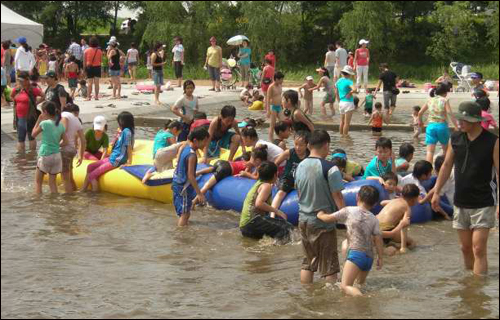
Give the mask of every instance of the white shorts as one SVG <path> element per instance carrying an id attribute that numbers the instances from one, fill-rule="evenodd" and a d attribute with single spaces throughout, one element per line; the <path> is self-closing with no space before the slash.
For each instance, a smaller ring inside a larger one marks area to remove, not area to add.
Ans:
<path id="1" fill-rule="evenodd" d="M 162 172 L 168 170 L 173 169 L 173 160 L 176 159 L 179 148 L 183 145 L 179 143 L 168 147 L 164 148 L 158 150 L 155 156 L 154 163 L 156 170 L 156 172 Z"/>
<path id="2" fill-rule="evenodd" d="M 54 154 L 47 156 L 42 156 L 38 158 L 37 166 L 39 170 L 45 174 L 54 175 L 56 175 L 62 172 L 63 163 L 62 160 L 61 153 L 56 153 L 58 154 Z"/>
<path id="3" fill-rule="evenodd" d="M 353 102 L 342 102 L 342 100 L 339 104 L 339 110 L 341 115 L 342 115 L 346 114 L 355 110 L 355 106 Z"/>

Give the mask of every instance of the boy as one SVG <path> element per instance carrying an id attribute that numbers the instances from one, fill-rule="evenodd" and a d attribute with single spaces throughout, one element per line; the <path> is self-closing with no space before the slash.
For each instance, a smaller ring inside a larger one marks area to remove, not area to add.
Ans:
<path id="1" fill-rule="evenodd" d="M 397 173 L 396 172 L 395 156 L 392 149 L 392 142 L 389 138 L 382 137 L 377 140 L 376 145 L 376 156 L 369 164 L 366 168 L 364 176 L 364 180 L 370 177 L 381 177 L 385 174 L 389 172 Z"/>
<path id="2" fill-rule="evenodd" d="M 88 88 L 85 80 L 81 79 L 79 83 L 80 87 L 78 90 L 77 94 L 82 97 L 86 99 L 88 99 Z"/>
<path id="3" fill-rule="evenodd" d="M 409 248 L 413 248 L 416 244 L 414 240 L 407 236 L 407 228 L 410 224 L 411 214 L 411 208 L 419 203 L 419 189 L 415 184 L 410 184 L 403 187 L 402 196 L 403 197 L 387 201 L 381 201 L 384 207 L 377 217 L 385 244 L 392 242 L 401 244 L 400 253 L 406 253 Z M 385 254 L 391 256 L 396 254 L 396 247 L 390 247 L 385 250 Z"/>
<path id="4" fill-rule="evenodd" d="M 331 158 L 332 160 L 336 158 L 341 158 L 346 160 L 346 165 L 344 177 L 346 181 L 353 181 L 355 177 L 359 177 L 364 175 L 364 167 L 359 164 L 353 161 L 350 161 L 347 156 L 346 152 L 342 149 L 339 148 L 334 150 L 332 155 Z"/>
<path id="5" fill-rule="evenodd" d="M 364 101 L 362 105 L 364 105 L 364 113 L 365 117 L 369 117 L 372 115 L 373 109 L 373 100 L 375 99 L 373 95 L 373 89 L 369 88 L 367 91 L 367 93 Z"/>
<path id="6" fill-rule="evenodd" d="M 335 225 L 327 224 L 318 219 L 317 215 L 320 211 L 335 212 L 345 207 L 342 192 L 344 186 L 340 170 L 331 163 L 325 160 L 329 153 L 331 139 L 329 133 L 323 130 L 317 130 L 312 133 L 309 141 L 310 157 L 302 161 L 298 166 L 295 177 L 297 190 L 299 195 L 299 226 L 305 258 L 303 262 L 301 274 L 301 281 L 304 285 L 313 283 L 314 273 L 318 271 L 327 282 L 336 283 L 340 267 L 337 246 L 337 237 Z"/>
<path id="7" fill-rule="evenodd" d="M 269 131 L 269 141 L 274 141 L 274 129 L 276 122 L 280 117 L 283 111 L 282 102 L 282 87 L 284 79 L 284 74 L 280 72 L 276 72 L 274 76 L 274 82 L 270 86 L 266 96 L 266 109 L 270 113 L 271 121 Z"/>
<path id="8" fill-rule="evenodd" d="M 281 121 L 276 124 L 275 128 L 275 132 L 278 137 L 279 138 L 275 139 L 273 143 L 278 146 L 282 149 L 286 151 L 287 149 L 287 143 L 286 143 L 289 138 L 291 134 L 291 129 L 289 124 Z"/>
<path id="9" fill-rule="evenodd" d="M 413 134 L 414 139 L 418 139 L 423 130 L 423 122 L 420 122 L 419 119 L 420 118 L 419 116 L 421 109 L 421 107 L 419 106 L 414 106 L 413 109 L 413 113 L 412 115 L 413 121 L 412 125 L 414 129 L 414 136 Z"/>
<path id="10" fill-rule="evenodd" d="M 256 92 L 258 96 L 255 98 L 254 96 L 254 100 L 252 104 L 248 109 L 250 111 L 260 111 L 264 110 L 264 98 L 265 98 L 262 94 L 261 96 L 257 90 Z"/>
<path id="11" fill-rule="evenodd" d="M 399 180 L 398 175 L 392 172 L 388 172 L 381 177 L 368 177 L 368 180 L 378 180 L 380 184 L 384 187 L 384 188 L 388 193 L 390 201 L 391 200 L 395 199 L 397 196 Z"/>
<path id="12" fill-rule="evenodd" d="M 272 197 L 272 192 L 273 186 L 277 179 L 278 168 L 273 162 L 265 162 L 258 168 L 258 173 L 259 179 L 247 195 L 241 215 L 239 227 L 243 236 L 259 240 L 266 236 L 282 240 L 289 241 L 291 226 L 287 221 L 287 215 L 281 211 L 274 208 L 270 205 Z M 274 213 L 280 218 L 274 218 L 268 215 L 270 213 Z"/>
<path id="13" fill-rule="evenodd" d="M 178 226 L 183 227 L 188 225 L 193 202 L 204 204 L 206 200 L 199 187 L 196 178 L 196 170 L 198 159 L 196 154 L 198 150 L 203 150 L 208 143 L 209 138 L 209 134 L 207 130 L 203 128 L 198 128 L 189 134 L 188 142 L 184 148 L 179 153 L 178 160 L 178 164 L 174 174 L 172 186 L 174 197 L 174 205 L 179 219 Z"/>
<path id="14" fill-rule="evenodd" d="M 313 93 L 308 89 L 311 89 L 315 87 L 314 79 L 312 76 L 308 76 L 307 78 L 306 76 L 306 83 L 305 83 L 298 89 L 300 96 L 300 98 L 304 100 L 304 113 L 312 115 L 313 113 Z"/>
<path id="15" fill-rule="evenodd" d="M 378 270 L 382 269 L 383 261 L 383 242 L 378 220 L 370 211 L 378 203 L 379 197 L 379 193 L 377 189 L 371 186 L 363 186 L 360 190 L 357 196 L 357 207 L 346 207 L 332 214 L 328 214 L 322 211 L 318 214 L 318 218 L 326 223 L 342 223 L 346 225 L 347 229 L 347 243 L 348 247 L 347 258 L 344 267 L 341 286 L 342 290 L 348 295 L 353 296 L 362 296 L 361 292 L 358 288 L 354 287 L 355 281 L 360 285 L 365 284 L 368 274 L 372 268 L 374 259 L 373 248 L 374 239 L 378 255 L 377 266 Z"/>
<path id="16" fill-rule="evenodd" d="M 375 112 L 373 112 L 369 121 L 368 125 L 372 124 L 372 132 L 374 136 L 381 136 L 382 134 L 383 127 L 383 123 L 390 124 L 389 116 L 384 115 L 382 111 L 382 104 L 378 101 L 375 105 Z"/>
<path id="17" fill-rule="evenodd" d="M 396 161 L 396 169 L 399 175 L 400 174 L 405 174 L 409 171 L 411 161 L 413 160 L 415 149 L 411 144 L 407 143 L 403 143 L 400 147 L 399 152 L 399 157 Z"/>

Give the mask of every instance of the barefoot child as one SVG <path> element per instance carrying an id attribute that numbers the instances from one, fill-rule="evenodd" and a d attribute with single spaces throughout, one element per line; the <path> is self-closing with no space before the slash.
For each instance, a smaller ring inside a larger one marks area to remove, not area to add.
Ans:
<path id="1" fill-rule="evenodd" d="M 382 268 L 383 262 L 383 242 L 378 220 L 373 213 L 370 212 L 379 200 L 379 193 L 377 189 L 371 186 L 363 186 L 360 190 L 357 196 L 357 207 L 346 207 L 332 214 L 328 214 L 323 211 L 319 212 L 318 218 L 326 223 L 342 223 L 346 225 L 347 229 L 347 240 L 346 247 L 348 248 L 346 260 L 343 271 L 341 288 L 347 295 L 354 296 L 362 296 L 362 292 L 358 288 L 354 287 L 355 282 L 359 285 L 364 285 L 368 275 L 372 268 L 374 260 L 373 246 L 373 242 L 375 242 L 378 257 L 377 264 L 378 271 Z"/>
<path id="2" fill-rule="evenodd" d="M 268 161 L 268 149 L 266 145 L 262 145 L 264 146 L 259 146 L 254 148 L 250 156 L 250 160 L 246 164 L 246 169 L 238 174 L 239 177 L 248 178 L 248 179 L 257 180 L 258 176 L 257 170 L 260 166 L 264 162 Z"/>
<path id="3" fill-rule="evenodd" d="M 172 107 L 171 110 L 174 114 L 178 116 L 180 121 L 183 123 L 183 132 L 179 135 L 178 140 L 180 142 L 186 141 L 190 131 L 192 123 L 193 123 L 194 115 L 199 112 L 199 108 L 198 97 L 193 95 L 196 87 L 194 82 L 191 80 L 186 80 L 183 84 L 183 89 L 184 93 L 182 97 L 178 99 Z"/>
<path id="4" fill-rule="evenodd" d="M 376 145 L 376 156 L 369 164 L 366 168 L 364 176 L 364 180 L 370 177 L 381 177 L 385 174 L 389 172 L 396 173 L 395 156 L 392 149 L 392 142 L 390 139 L 382 137 L 377 140 Z"/>
<path id="5" fill-rule="evenodd" d="M 269 141 L 274 141 L 274 128 L 276 123 L 280 118 L 283 111 L 282 102 L 282 87 L 284 79 L 284 74 L 280 72 L 276 72 L 274 76 L 274 82 L 270 86 L 266 98 L 266 108 L 271 119 L 269 131 Z"/>
<path id="6" fill-rule="evenodd" d="M 287 90 L 283 95 L 282 101 L 282 105 L 284 106 L 286 110 L 290 111 L 290 115 L 292 122 L 292 127 L 295 132 L 305 131 L 311 133 L 314 131 L 314 125 L 304 112 L 299 108 L 299 96 L 296 90 Z"/>
<path id="7" fill-rule="evenodd" d="M 308 76 L 307 78 L 306 76 L 306 83 L 305 83 L 298 89 L 300 96 L 301 100 L 302 98 L 304 102 L 304 113 L 312 115 L 313 113 L 313 92 L 309 90 L 315 87 L 314 80 L 313 76 Z"/>
<path id="8" fill-rule="evenodd" d="M 79 67 L 77 63 L 76 62 L 76 58 L 72 55 L 69 59 L 69 63 L 66 65 L 65 70 L 68 80 L 68 85 L 70 89 L 71 94 L 71 98 L 74 99 L 76 90 L 78 86 Z"/>
<path id="9" fill-rule="evenodd" d="M 330 75 L 326 68 L 323 67 L 316 70 L 319 74 L 321 78 L 317 85 L 309 90 L 312 94 L 315 90 L 319 90 L 322 87 L 324 87 L 326 93 L 321 103 L 321 111 L 323 116 L 327 118 L 326 105 L 328 103 L 331 111 L 331 117 L 335 116 L 335 111 L 334 106 L 336 94 L 335 91 L 335 87 L 334 83 L 332 79 L 333 75 Z"/>
<path id="10" fill-rule="evenodd" d="M 404 175 L 408 172 L 410 168 L 410 164 L 413 159 L 414 155 L 415 149 L 411 144 L 407 143 L 403 143 L 400 147 L 399 152 L 399 157 L 396 161 L 396 169 L 398 173 L 399 174 Z"/>
<path id="11" fill-rule="evenodd" d="M 373 94 L 373 89 L 369 88 L 367 91 L 367 93 L 364 101 L 362 105 L 363 106 L 364 104 L 364 113 L 365 117 L 369 117 L 372 115 L 373 111 L 373 101 L 375 98 Z"/>
<path id="12" fill-rule="evenodd" d="M 348 181 L 354 181 L 355 176 L 356 177 L 362 177 L 364 174 L 364 167 L 359 164 L 355 162 L 348 159 L 346 151 L 342 149 L 338 148 L 333 151 L 331 158 L 332 160 L 336 158 L 341 158 L 346 160 L 346 166 L 344 175 L 344 179 Z"/>
<path id="13" fill-rule="evenodd" d="M 287 149 L 287 141 L 289 138 L 291 134 L 291 130 L 290 126 L 287 122 L 283 122 L 281 121 L 276 124 L 275 128 L 275 132 L 278 137 L 279 138 L 275 139 L 273 143 L 278 146 L 282 149 L 286 151 Z"/>
<path id="14" fill-rule="evenodd" d="M 87 100 L 88 101 L 90 101 L 88 95 L 88 89 L 86 80 L 83 80 L 83 79 L 79 81 L 79 84 L 80 86 L 77 92 L 78 95 L 83 98 Z"/>
<path id="15" fill-rule="evenodd" d="M 389 124 L 388 116 L 385 116 L 383 112 L 382 111 L 382 103 L 378 102 L 375 105 L 375 110 L 372 114 L 370 119 L 368 125 L 372 124 L 372 132 L 374 136 L 381 136 L 382 134 L 383 127 L 383 123 Z"/>
<path id="16" fill-rule="evenodd" d="M 414 139 L 418 139 L 423 130 L 423 122 L 420 122 L 419 114 L 421 110 L 421 107 L 419 106 L 414 106 L 413 109 L 412 117 L 413 121 L 412 125 L 414 129 L 414 136 L 413 134 Z"/>

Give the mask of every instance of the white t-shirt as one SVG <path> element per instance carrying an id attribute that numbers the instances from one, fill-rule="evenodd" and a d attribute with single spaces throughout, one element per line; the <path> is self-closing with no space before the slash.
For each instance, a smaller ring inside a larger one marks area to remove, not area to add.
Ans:
<path id="1" fill-rule="evenodd" d="M 452 170 L 452 175 L 451 173 L 450 177 L 443 187 L 440 196 L 445 195 L 447 198 L 451 206 L 454 206 L 455 187 L 455 183 L 454 170 Z"/>
<path id="2" fill-rule="evenodd" d="M 328 51 L 326 54 L 326 65 L 329 67 L 334 67 L 335 65 L 336 60 L 335 51 Z"/>
<path id="3" fill-rule="evenodd" d="M 128 62 L 136 62 L 138 61 L 138 57 L 139 53 L 137 49 L 129 49 L 127 52 L 128 58 Z"/>
<path id="4" fill-rule="evenodd" d="M 174 48 L 172 50 L 173 55 L 174 53 L 174 62 L 178 62 L 182 61 L 182 53 L 184 52 L 184 48 L 182 44 L 181 44 L 174 46 Z"/>
<path id="5" fill-rule="evenodd" d="M 403 187 L 410 184 L 414 184 L 419 188 L 420 192 L 420 194 L 425 196 L 427 195 L 427 191 L 426 190 L 421 184 L 418 179 L 417 179 L 412 175 L 414 174 L 409 174 L 401 179 L 401 186 Z"/>
<path id="6" fill-rule="evenodd" d="M 73 114 L 69 112 L 63 112 L 61 115 L 62 118 L 68 120 L 68 122 L 65 133 L 68 140 L 68 144 L 62 148 L 64 151 L 68 150 L 70 151 L 76 149 L 76 139 L 78 131 L 83 130 L 82 124 L 81 123 L 79 119 Z"/>
<path id="7" fill-rule="evenodd" d="M 263 140 L 259 140 L 256 145 L 257 146 L 267 145 L 268 159 L 268 161 L 273 162 L 283 153 L 284 153 L 284 150 L 274 144 Z"/>
<path id="8" fill-rule="evenodd" d="M 183 114 L 184 115 L 188 117 L 192 120 L 194 117 L 194 111 L 199 109 L 198 108 L 198 97 L 194 96 L 192 101 L 188 100 L 184 94 L 183 96 L 178 99 L 175 103 L 175 107 L 179 108 Z"/>

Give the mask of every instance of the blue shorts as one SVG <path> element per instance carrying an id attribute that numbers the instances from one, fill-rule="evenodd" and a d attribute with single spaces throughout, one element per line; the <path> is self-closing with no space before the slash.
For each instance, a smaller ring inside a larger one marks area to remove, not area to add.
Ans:
<path id="1" fill-rule="evenodd" d="M 278 113 L 278 114 L 282 112 L 283 108 L 282 110 L 282 106 L 276 105 L 271 105 L 271 111 Z"/>
<path id="2" fill-rule="evenodd" d="M 109 72 L 109 76 L 112 77 L 119 77 L 121 73 L 121 71 L 120 70 L 116 70 L 110 69 Z"/>
<path id="3" fill-rule="evenodd" d="M 230 148 L 232 139 L 235 134 L 234 132 L 228 131 L 221 139 L 217 140 L 212 140 L 209 147 L 208 156 L 210 158 L 216 158 L 220 156 L 220 152 L 221 148 L 225 149 L 229 149 Z"/>
<path id="4" fill-rule="evenodd" d="M 190 185 L 184 191 L 184 186 L 178 185 L 173 182 L 172 188 L 174 199 L 174 204 L 177 216 L 181 217 L 181 216 L 185 214 L 190 214 L 193 202 L 197 195 L 195 189 Z"/>
<path id="5" fill-rule="evenodd" d="M 360 251 L 350 250 L 349 249 L 347 260 L 351 262 L 357 266 L 360 270 L 364 272 L 368 272 L 371 271 L 373 264 L 374 260 L 365 253 Z"/>
<path id="6" fill-rule="evenodd" d="M 450 138 L 450 134 L 449 127 L 447 123 L 429 123 L 426 130 L 426 145 L 435 145 L 439 142 L 443 145 L 447 145 L 449 142 Z"/>
<path id="7" fill-rule="evenodd" d="M 159 71 L 153 70 L 153 74 L 152 72 L 154 84 L 156 86 L 162 86 L 164 83 L 164 76 L 163 71 Z"/>

